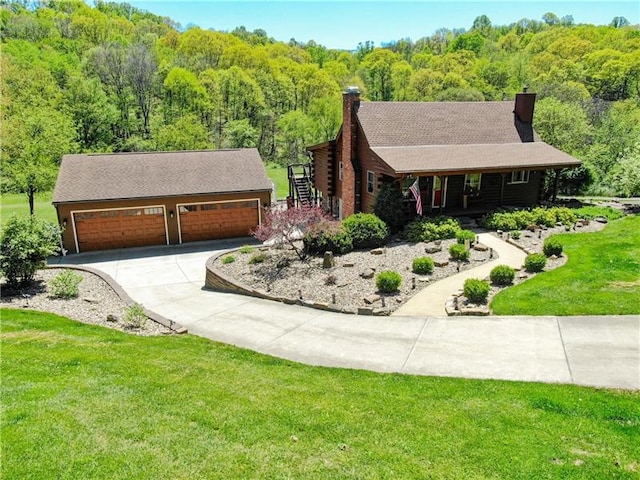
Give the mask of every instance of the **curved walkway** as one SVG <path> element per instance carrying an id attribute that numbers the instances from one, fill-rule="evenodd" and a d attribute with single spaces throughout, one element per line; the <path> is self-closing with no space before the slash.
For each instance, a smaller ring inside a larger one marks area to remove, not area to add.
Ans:
<path id="1" fill-rule="evenodd" d="M 487 278 L 494 267 L 501 264 L 507 265 L 513 268 L 520 268 L 524 263 L 526 255 L 522 250 L 488 233 L 479 234 L 479 242 L 494 250 L 497 255 L 496 259 L 473 268 L 430 284 L 415 295 L 391 315 L 396 316 L 412 316 L 416 315 L 439 316 L 446 316 L 445 303 L 456 293 L 463 288 L 465 280 L 469 278 Z"/>
<path id="2" fill-rule="evenodd" d="M 547 382 L 634 389 L 640 389 L 640 316 L 600 317 L 447 317 L 420 315 L 404 317 L 375 317 L 347 315 L 282 304 L 266 300 L 204 290 L 205 262 L 214 253 L 246 244 L 245 240 L 81 254 L 50 260 L 56 263 L 89 266 L 112 276 L 132 298 L 151 310 L 188 328 L 190 332 L 214 340 L 307 364 L 426 375 Z"/>

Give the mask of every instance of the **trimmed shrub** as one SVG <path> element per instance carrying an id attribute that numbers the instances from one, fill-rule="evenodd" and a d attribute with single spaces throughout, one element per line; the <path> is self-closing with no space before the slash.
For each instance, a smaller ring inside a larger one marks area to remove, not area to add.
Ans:
<path id="1" fill-rule="evenodd" d="M 470 253 L 468 249 L 466 249 L 464 245 L 454 244 L 449 249 L 449 253 L 452 259 L 461 261 L 465 261 L 469 259 Z"/>
<path id="2" fill-rule="evenodd" d="M 330 221 L 323 221 L 312 226 L 304 235 L 303 240 L 305 250 L 310 254 L 323 254 L 327 251 L 331 251 L 335 254 L 344 254 L 353 250 L 353 243 L 351 237 L 344 227 L 340 222 Z"/>
<path id="3" fill-rule="evenodd" d="M 46 258 L 57 253 L 59 249 L 59 240 L 60 230 L 56 225 L 33 216 L 24 217 L 12 216 L 7 222 L 2 230 L 0 241 L 0 272 L 6 277 L 8 285 L 13 287 L 31 282 L 37 270 L 44 267 Z"/>
<path id="4" fill-rule="evenodd" d="M 515 275 L 515 270 L 507 265 L 498 265 L 491 270 L 490 275 L 491 282 L 496 285 L 502 285 L 500 286 L 509 285 L 513 282 Z"/>
<path id="5" fill-rule="evenodd" d="M 541 253 L 531 254 L 526 257 L 524 265 L 527 272 L 534 273 L 542 271 L 546 265 L 547 260 L 545 255 Z"/>
<path id="6" fill-rule="evenodd" d="M 368 213 L 358 213 L 348 217 L 342 221 L 342 225 L 352 239 L 353 248 L 358 249 L 362 249 L 379 247 L 384 245 L 389 234 L 387 224 L 375 215 Z"/>
<path id="7" fill-rule="evenodd" d="M 52 297 L 56 298 L 67 299 L 74 298 L 79 295 L 79 285 L 83 279 L 83 278 L 80 274 L 76 273 L 69 269 L 65 269 L 50 280 L 48 285 Z"/>
<path id="8" fill-rule="evenodd" d="M 455 219 L 449 217 L 441 216 L 433 218 L 423 218 L 415 220 L 406 227 L 403 233 L 404 238 L 413 243 L 422 241 L 427 242 L 444 239 L 454 238 L 461 229 L 459 222 Z"/>
<path id="9" fill-rule="evenodd" d="M 476 235 L 473 231 L 464 229 L 456 233 L 456 239 L 458 244 L 464 245 L 466 240 L 470 241 L 470 245 L 474 244 L 476 239 Z"/>
<path id="10" fill-rule="evenodd" d="M 137 329 L 142 328 L 146 325 L 148 318 L 145 313 L 143 306 L 139 303 L 135 303 L 125 309 L 124 318 L 124 322 L 131 328 Z"/>
<path id="11" fill-rule="evenodd" d="M 252 253 L 256 249 L 252 246 L 248 245 L 244 245 L 239 249 L 239 253 L 243 254 L 247 254 Z"/>
<path id="12" fill-rule="evenodd" d="M 520 239 L 521 235 L 521 231 L 519 230 L 514 230 L 509 233 L 509 234 L 512 239 L 516 240 Z"/>
<path id="13" fill-rule="evenodd" d="M 432 258 L 428 257 L 418 257 L 413 260 L 412 265 L 412 271 L 417 274 L 422 274 L 420 275 L 432 273 L 434 268 L 434 262 Z"/>
<path id="14" fill-rule="evenodd" d="M 532 212 L 535 224 L 544 226 L 551 227 L 555 226 L 556 222 L 556 216 L 553 210 L 539 207 L 533 210 Z"/>
<path id="15" fill-rule="evenodd" d="M 558 239 L 554 237 L 550 237 L 545 240 L 543 246 L 543 251 L 545 256 L 549 257 L 553 255 L 560 256 L 563 250 L 563 246 Z"/>
<path id="16" fill-rule="evenodd" d="M 560 222 L 566 226 L 571 226 L 575 224 L 577 220 L 577 216 L 574 211 L 566 207 L 556 207 L 552 209 L 555 216 L 556 222 Z"/>
<path id="17" fill-rule="evenodd" d="M 488 282 L 484 280 L 471 278 L 466 280 L 465 281 L 463 291 L 464 296 L 472 303 L 477 304 L 482 304 L 486 303 L 488 295 L 490 290 L 490 286 Z"/>
<path id="18" fill-rule="evenodd" d="M 266 256 L 264 253 L 256 253 L 249 259 L 248 263 L 251 264 L 257 264 L 265 262 Z"/>
<path id="19" fill-rule="evenodd" d="M 235 257 L 232 255 L 228 255 L 224 257 L 221 259 L 222 264 L 229 264 L 235 262 Z"/>
<path id="20" fill-rule="evenodd" d="M 381 271 L 376 277 L 376 286 L 380 292 L 387 293 L 392 293 L 398 291 L 402 282 L 402 278 L 400 274 L 394 271 Z"/>

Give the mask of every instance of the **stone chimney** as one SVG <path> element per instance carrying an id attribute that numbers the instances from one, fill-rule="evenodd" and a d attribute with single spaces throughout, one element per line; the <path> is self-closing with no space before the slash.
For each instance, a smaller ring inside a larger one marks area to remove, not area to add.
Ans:
<path id="1" fill-rule="evenodd" d="M 517 93 L 515 100 L 515 107 L 514 112 L 518 120 L 523 123 L 532 123 L 533 121 L 534 110 L 536 94 L 527 92 L 527 87 L 524 87 L 522 93 Z"/>
<path id="2" fill-rule="evenodd" d="M 350 86 L 343 94 L 343 113 L 342 136 L 342 147 L 340 152 L 339 159 L 342 163 L 343 167 L 343 178 L 341 183 L 338 187 L 342 201 L 342 206 L 343 218 L 355 213 L 356 206 L 355 191 L 356 176 L 354 162 L 357 138 L 356 137 L 356 114 L 360 105 L 360 92 L 358 87 Z"/>

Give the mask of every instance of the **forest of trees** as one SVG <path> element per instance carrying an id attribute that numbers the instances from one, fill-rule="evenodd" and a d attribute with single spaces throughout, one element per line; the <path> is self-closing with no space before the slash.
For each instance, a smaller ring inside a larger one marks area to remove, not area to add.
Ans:
<path id="1" fill-rule="evenodd" d="M 5 1 L 0 1 L 2 145 L 2 191 L 24 192 L 51 190 L 62 154 L 72 152 L 103 152 L 257 147 L 265 160 L 284 164 L 305 159 L 305 146 L 333 138 L 341 122 L 341 91 L 348 85 L 359 85 L 365 100 L 392 101 L 475 101 L 511 99 L 525 85 L 538 94 L 534 126 L 545 141 L 583 160 L 584 167 L 564 175 L 563 188 L 570 193 L 640 195 L 640 29 L 619 16 L 606 26 L 574 25 L 573 18 L 546 13 L 541 20 L 523 19 L 510 25 L 496 26 L 483 14 L 466 30 L 441 30 L 419 40 L 403 39 L 376 48 L 366 40 L 354 51 L 331 50 L 312 42 L 276 42 L 262 30 L 247 31 L 243 26 L 229 32 L 182 27 L 171 20 L 119 3 L 97 1 L 94 8 L 79 0 Z"/>

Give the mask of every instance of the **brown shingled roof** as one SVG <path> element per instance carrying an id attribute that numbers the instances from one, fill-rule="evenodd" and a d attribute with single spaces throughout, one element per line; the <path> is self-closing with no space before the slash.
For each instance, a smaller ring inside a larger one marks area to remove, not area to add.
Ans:
<path id="1" fill-rule="evenodd" d="M 574 167 L 580 165 L 580 161 L 565 153 L 543 142 L 524 143 L 457 145 L 436 145 L 401 147 L 373 147 L 372 151 L 394 170 L 399 173 L 444 173 L 462 171 L 490 171 L 545 168 L 543 169 Z"/>
<path id="2" fill-rule="evenodd" d="M 267 176 L 260 156 L 256 148 L 228 150 L 98 154 L 72 154 L 63 157 L 53 197 L 53 203 L 140 198 L 253 191 L 270 191 L 273 185 Z"/>
<path id="3" fill-rule="evenodd" d="M 502 144 L 523 142 L 522 131 L 519 132 L 514 123 L 514 102 L 362 102 L 357 113 L 357 117 L 371 147 L 382 146 L 456 145 L 461 144 Z M 530 126 L 524 128 L 533 136 L 525 141 L 539 141 L 538 136 L 532 131 Z"/>

